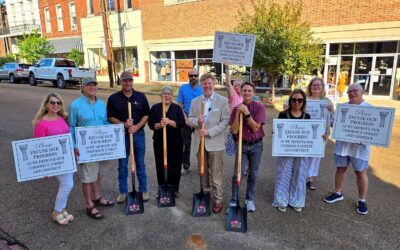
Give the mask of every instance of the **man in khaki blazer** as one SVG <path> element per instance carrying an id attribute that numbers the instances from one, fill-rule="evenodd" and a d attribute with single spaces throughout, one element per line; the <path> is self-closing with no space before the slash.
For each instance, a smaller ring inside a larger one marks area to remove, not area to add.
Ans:
<path id="1" fill-rule="evenodd" d="M 200 136 L 204 134 L 205 140 L 204 169 L 203 187 L 206 192 L 213 191 L 214 196 L 213 213 L 219 213 L 222 209 L 222 193 L 223 159 L 225 148 L 225 132 L 228 126 L 230 115 L 230 111 L 227 98 L 224 97 L 214 92 L 214 86 L 216 82 L 216 78 L 211 74 L 206 73 L 201 76 L 200 81 L 203 91 L 203 95 L 199 96 L 192 100 L 189 115 L 189 122 L 191 126 L 195 128 L 194 137 L 194 152 L 197 152 L 199 162 L 200 153 L 199 149 L 200 141 Z M 204 116 L 202 115 L 201 108 L 203 101 L 205 104 L 205 112 Z M 203 122 L 205 125 L 205 130 L 201 129 Z"/>

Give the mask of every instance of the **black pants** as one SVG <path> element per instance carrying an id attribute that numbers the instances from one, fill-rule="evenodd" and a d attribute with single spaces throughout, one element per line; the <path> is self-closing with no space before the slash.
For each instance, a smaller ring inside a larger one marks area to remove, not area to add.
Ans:
<path id="1" fill-rule="evenodd" d="M 190 168 L 190 154 L 191 142 L 193 130 L 192 128 L 188 126 L 184 126 L 181 131 L 183 143 L 183 157 L 182 161 L 183 167 L 186 171 L 187 170 Z"/>

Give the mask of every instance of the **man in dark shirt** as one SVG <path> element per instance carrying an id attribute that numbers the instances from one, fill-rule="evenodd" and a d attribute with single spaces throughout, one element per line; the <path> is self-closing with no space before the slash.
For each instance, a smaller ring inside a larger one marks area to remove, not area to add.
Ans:
<path id="1" fill-rule="evenodd" d="M 130 151 L 129 133 L 134 134 L 134 151 L 137 174 L 139 185 L 139 192 L 143 192 L 143 201 L 149 201 L 149 196 L 147 192 L 147 178 L 144 161 L 145 153 L 145 138 L 144 127 L 148 119 L 148 114 L 150 109 L 148 101 L 144 94 L 133 89 L 133 81 L 132 72 L 123 72 L 120 77 L 122 89 L 109 97 L 107 105 L 107 114 L 109 122 L 115 124 L 124 124 L 125 130 L 126 158 L 119 159 L 118 173 L 119 187 L 119 191 L 120 193 L 117 198 L 117 203 L 124 203 L 128 192 L 128 163 Z M 132 112 L 132 120 L 129 119 L 128 110 L 128 102 L 131 102 Z"/>

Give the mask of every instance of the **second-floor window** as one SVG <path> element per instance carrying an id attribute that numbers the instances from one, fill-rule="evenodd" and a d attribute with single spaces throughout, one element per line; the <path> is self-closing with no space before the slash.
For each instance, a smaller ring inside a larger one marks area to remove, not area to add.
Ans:
<path id="1" fill-rule="evenodd" d="M 115 0 L 106 0 L 107 2 L 108 11 L 115 11 Z"/>
<path id="2" fill-rule="evenodd" d="M 128 9 L 132 9 L 133 7 L 133 0 L 126 0 L 126 6 L 125 4 L 126 7 L 124 8 Z"/>
<path id="3" fill-rule="evenodd" d="M 77 28 L 77 20 L 75 7 L 75 3 L 71 2 L 69 6 L 70 12 L 71 29 L 72 30 L 76 30 Z"/>
<path id="4" fill-rule="evenodd" d="M 49 8 L 45 8 L 44 10 L 45 24 L 46 29 L 46 33 L 51 33 L 51 24 L 50 17 Z"/>
<path id="5" fill-rule="evenodd" d="M 87 0 L 88 12 L 89 15 L 94 14 L 94 5 L 93 0 Z"/>
<path id="6" fill-rule="evenodd" d="M 57 5 L 56 7 L 56 11 L 57 21 L 58 31 L 62 31 L 64 30 L 63 23 L 62 14 L 62 10 L 60 5 Z"/>

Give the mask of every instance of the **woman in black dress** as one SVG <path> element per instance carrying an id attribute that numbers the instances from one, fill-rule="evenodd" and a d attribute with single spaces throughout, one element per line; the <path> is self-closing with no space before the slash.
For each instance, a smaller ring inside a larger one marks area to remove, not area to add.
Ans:
<path id="1" fill-rule="evenodd" d="M 168 161 L 167 184 L 173 187 L 175 197 L 179 197 L 179 184 L 181 176 L 182 155 L 183 149 L 183 144 L 181 136 L 181 129 L 185 123 L 185 119 L 182 108 L 179 105 L 172 102 L 173 92 L 171 87 L 167 86 L 163 86 L 160 92 L 160 96 L 165 98 L 166 114 L 166 118 L 163 118 L 162 106 L 162 102 L 153 105 L 149 113 L 148 125 L 150 129 L 154 131 L 153 138 L 153 144 L 155 160 L 157 175 L 158 185 L 161 186 L 165 185 L 165 181 L 163 165 L 163 127 L 166 127 L 167 135 L 167 157 Z"/>

